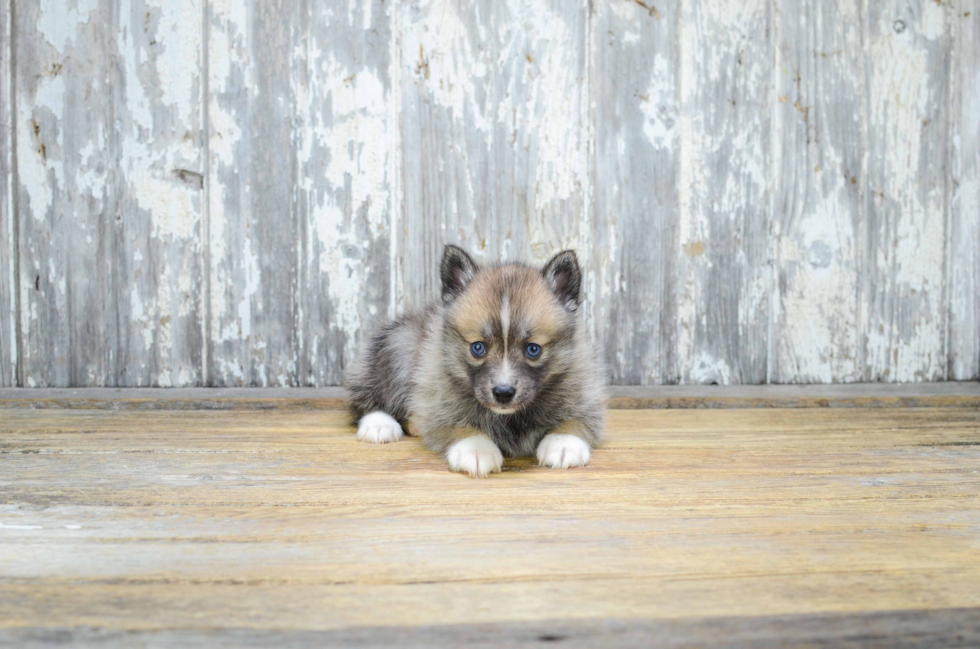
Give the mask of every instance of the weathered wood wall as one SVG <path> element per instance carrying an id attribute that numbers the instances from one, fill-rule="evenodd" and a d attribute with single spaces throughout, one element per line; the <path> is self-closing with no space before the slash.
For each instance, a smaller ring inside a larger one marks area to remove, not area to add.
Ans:
<path id="1" fill-rule="evenodd" d="M 382 320 L 435 295 L 441 245 L 460 242 L 480 259 L 543 261 L 561 248 L 575 247 L 587 272 L 587 319 L 605 349 L 614 381 L 625 384 L 962 380 L 980 378 L 980 4 L 975 0 L 580 0 L 409 0 L 1 0 L 0 10 L 0 386 L 332 385 L 339 381 L 361 338 Z"/>
<path id="2" fill-rule="evenodd" d="M 0 1 L 0 387 L 9 387 L 16 384 L 16 351 L 18 336 L 15 328 L 16 312 L 14 305 L 15 268 L 13 250 L 15 244 L 12 197 L 12 134 L 10 109 L 11 105 L 11 27 L 10 4 Z"/>

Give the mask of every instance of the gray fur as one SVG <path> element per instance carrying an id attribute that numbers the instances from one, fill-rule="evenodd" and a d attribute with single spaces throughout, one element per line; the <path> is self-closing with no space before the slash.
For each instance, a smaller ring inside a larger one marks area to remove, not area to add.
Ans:
<path id="1" fill-rule="evenodd" d="M 573 251 L 560 252 L 543 271 L 519 264 L 479 267 L 459 248 L 448 245 L 441 269 L 443 283 L 442 300 L 390 323 L 374 335 L 346 377 L 352 415 L 356 421 L 366 414 L 380 410 L 390 415 L 409 431 L 409 419 L 430 448 L 443 453 L 459 436 L 458 427 L 473 427 L 488 435 L 506 456 L 532 456 L 542 437 L 565 424 L 562 432 L 573 432 L 593 446 L 601 441 L 604 421 L 606 376 L 597 350 L 589 339 L 579 312 L 581 274 Z M 482 313 L 471 305 L 486 305 L 483 330 L 490 352 L 482 362 L 475 361 L 457 326 L 461 309 Z M 494 398 L 489 393 L 504 366 L 518 389 L 514 414 L 499 415 L 486 406 Z M 549 321 L 551 336 L 541 362 L 535 363 L 523 356 L 526 342 L 522 332 L 540 331 L 540 322 Z M 505 297 L 515 300 L 515 313 L 508 332 L 503 332 L 495 310 Z M 541 305 L 538 309 L 518 308 L 520 304 Z"/>

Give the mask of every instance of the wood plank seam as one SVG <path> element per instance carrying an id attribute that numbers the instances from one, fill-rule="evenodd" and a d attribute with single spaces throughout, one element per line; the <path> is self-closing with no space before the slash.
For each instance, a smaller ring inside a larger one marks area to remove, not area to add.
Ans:
<path id="1" fill-rule="evenodd" d="M 702 386 L 613 387 L 608 404 L 609 409 L 830 408 L 920 408 L 925 407 L 980 408 L 980 382 L 946 382 L 930 384 L 878 384 L 814 386 L 754 386 L 726 387 Z M 14 389 L 0 389 L 0 408 L 55 409 L 73 408 L 119 410 L 187 410 L 274 409 L 293 410 L 346 408 L 346 395 L 341 388 L 299 388 L 275 389 L 241 388 L 224 389 L 210 388 L 160 390 L 156 389 Z"/>
<path id="2" fill-rule="evenodd" d="M 212 319 L 211 252 L 211 194 L 212 188 L 211 167 L 210 78 L 210 0 L 201 0 L 202 22 L 202 68 L 201 79 L 203 99 L 201 110 L 202 114 L 203 186 L 201 263 L 203 271 L 202 284 L 202 311 L 201 332 L 202 338 L 201 361 L 201 382 L 204 387 L 214 386 L 213 373 L 210 360 L 213 356 Z"/>
<path id="3" fill-rule="evenodd" d="M 17 32 L 16 27 L 15 0 L 9 0 L 7 16 L 9 35 L 7 40 L 8 50 L 7 60 L 9 68 L 3 72 L 8 76 L 9 107 L 10 165 L 9 210 L 11 229 L 10 253 L 13 266 L 9 281 L 13 302 L 13 312 L 8 316 L 13 318 L 14 339 L 12 349 L 15 358 L 13 384 L 19 386 L 24 386 L 24 348 L 21 318 L 21 284 L 20 215 L 19 205 L 20 185 L 17 150 L 18 145 L 17 112 L 17 65 L 16 46 Z"/>

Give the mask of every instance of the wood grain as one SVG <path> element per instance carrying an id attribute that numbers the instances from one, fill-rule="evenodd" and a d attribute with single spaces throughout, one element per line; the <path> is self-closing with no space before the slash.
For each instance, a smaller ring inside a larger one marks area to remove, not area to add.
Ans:
<path id="1" fill-rule="evenodd" d="M 673 251 L 677 259 L 678 294 L 675 380 L 685 383 L 762 383 L 767 380 L 769 304 L 771 279 L 769 230 L 772 210 L 769 199 L 772 53 L 770 40 L 771 20 L 769 3 L 759 0 L 721 6 L 708 2 L 684 2 L 680 8 L 678 89 L 680 153 L 678 188 L 680 248 Z"/>
<path id="2" fill-rule="evenodd" d="M 106 55 L 102 48 L 111 46 L 112 21 L 103 13 L 89 23 L 89 4 L 57 17 L 57 31 L 49 24 L 53 13 L 42 12 L 39 4 L 31 2 L 15 13 L 16 49 L 16 92 L 13 121 L 17 134 L 18 204 L 14 209 L 26 218 L 19 218 L 20 277 L 14 279 L 21 298 L 22 366 L 18 384 L 28 386 L 69 385 L 106 385 L 106 356 L 117 347 L 118 322 L 111 316 L 113 309 L 107 254 L 115 226 L 114 195 L 105 191 L 114 162 L 107 120 L 111 114 L 112 92 L 107 88 Z M 95 96 L 95 106 L 85 106 L 83 97 Z"/>
<path id="3" fill-rule="evenodd" d="M 780 134 L 774 150 L 773 171 L 776 179 L 772 230 L 776 273 L 773 291 L 771 382 L 778 383 L 856 382 L 862 377 L 863 340 L 859 309 L 861 301 L 861 236 L 865 218 L 862 161 L 864 155 L 862 126 L 866 121 L 862 3 L 858 1 L 831 3 L 809 0 L 788 0 L 777 4 L 774 12 L 776 45 L 775 133 Z"/>
<path id="4" fill-rule="evenodd" d="M 17 384 L 16 370 L 18 337 L 16 328 L 15 283 L 15 234 L 13 200 L 13 130 L 10 112 L 11 100 L 11 78 L 12 28 L 9 3 L 0 3 L 0 387 L 9 387 Z"/>
<path id="5" fill-rule="evenodd" d="M 980 606 L 974 529 L 979 521 L 980 409 L 909 409 L 677 411 L 620 410 L 610 413 L 608 440 L 587 468 L 565 471 L 539 469 L 527 460 L 509 461 L 503 473 L 485 481 L 454 475 L 415 438 L 380 447 L 357 443 L 341 412 L 205 412 L 3 411 L 0 439 L 0 562 L 0 638 L 36 638 L 68 628 L 80 640 L 127 631 L 229 640 L 243 633 L 284 634 L 348 629 L 374 638 L 437 626 L 502 624 L 579 631 L 622 620 L 645 624 L 740 619 L 777 634 L 780 616 L 843 616 L 892 619 L 895 634 L 902 619 L 945 620 L 933 633 L 973 618 L 949 612 Z"/>
<path id="6" fill-rule="evenodd" d="M 15 21 L 17 179 L 19 226 L 19 275 L 22 368 L 19 384 L 27 386 L 68 385 L 191 385 L 200 384 L 202 159 L 201 154 L 201 4 L 149 0 L 133 4 L 119 2 L 18 5 Z"/>
<path id="7" fill-rule="evenodd" d="M 949 7 L 933 2 L 868 2 L 866 28 L 868 89 L 866 202 L 867 216 L 864 237 L 864 285 L 861 304 L 866 342 L 864 379 L 889 381 L 936 380 L 944 378 L 945 311 L 930 308 L 936 296 L 944 295 L 945 199 L 944 195 L 946 162 L 949 157 L 947 99 L 950 42 L 946 18 Z"/>
<path id="8" fill-rule="evenodd" d="M 980 378 L 980 291 L 980 83 L 977 72 L 980 67 L 980 10 L 967 4 L 949 9 L 949 16 L 953 40 L 951 56 L 950 101 L 951 139 L 952 153 L 947 188 L 949 204 L 949 227 L 946 257 L 947 270 L 949 319 L 947 370 L 947 378 L 953 380 L 967 380 Z"/>
<path id="9" fill-rule="evenodd" d="M 655 11 L 638 3 L 604 2 L 595 4 L 590 37 L 591 61 L 590 85 L 595 135 L 595 160 L 593 172 L 594 209 L 589 274 L 590 301 L 585 304 L 592 314 L 594 335 L 605 342 L 606 358 L 614 383 L 630 385 L 676 383 L 678 329 L 677 324 L 678 279 L 676 273 L 680 215 L 678 199 L 679 148 L 678 39 L 681 26 L 680 3 L 657 3 Z"/>
<path id="10" fill-rule="evenodd" d="M 303 2 L 209 1 L 209 100 L 209 220 L 210 258 L 209 384 L 216 385 L 296 385 L 299 354 L 298 303 L 299 257 L 303 251 L 300 217 L 295 194 L 300 174 L 293 128 L 303 72 L 292 56 L 303 21 Z"/>
<path id="11" fill-rule="evenodd" d="M 834 613 L 803 615 L 649 620 L 645 619 L 553 620 L 499 624 L 431 625 L 415 627 L 372 627 L 336 630 L 276 630 L 232 629 L 220 631 L 220 642 L 237 647 L 263 647 L 271 645 L 294 647 L 319 647 L 323 646 L 428 648 L 436 646 L 499 647 L 544 647 L 560 642 L 562 647 L 587 648 L 602 646 L 649 648 L 653 637 L 658 647 L 676 648 L 703 647 L 798 647 L 829 646 L 855 649 L 870 646 L 884 646 L 927 649 L 939 646 L 967 649 L 980 641 L 980 608 L 958 608 L 921 611 L 893 611 L 862 614 Z M 166 630 L 123 631 L 97 628 L 0 629 L 0 640 L 7 639 L 17 647 L 41 647 L 58 642 L 105 647 L 128 647 L 138 642 L 153 646 L 212 647 L 219 639 L 210 631 Z"/>
<path id="12" fill-rule="evenodd" d="M 383 0 L 323 6 L 307 2 L 244 2 L 221 0 L 210 3 L 210 220 L 211 264 L 210 372 L 213 385 L 297 386 L 336 385 L 355 350 L 359 330 L 389 313 L 389 243 L 392 227 L 390 122 L 386 102 L 390 101 L 390 20 Z"/>

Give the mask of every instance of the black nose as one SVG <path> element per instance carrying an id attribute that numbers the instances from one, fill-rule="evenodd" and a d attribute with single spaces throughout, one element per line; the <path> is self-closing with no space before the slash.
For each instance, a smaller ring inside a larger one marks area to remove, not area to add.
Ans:
<path id="1" fill-rule="evenodd" d="M 492 391 L 497 401 L 503 404 L 509 403 L 517 392 L 516 388 L 509 385 L 499 385 L 494 387 Z"/>

